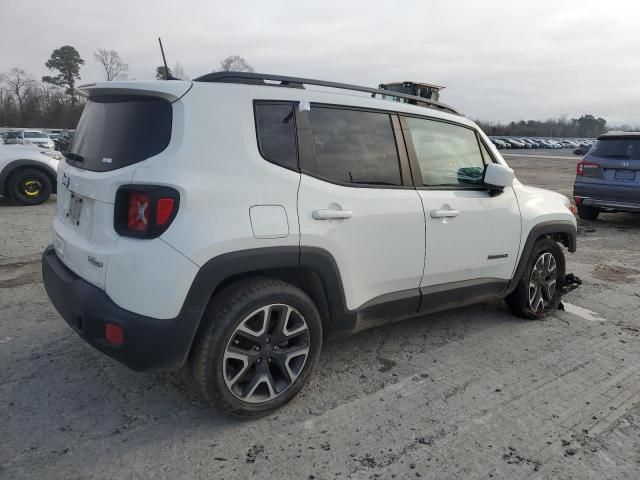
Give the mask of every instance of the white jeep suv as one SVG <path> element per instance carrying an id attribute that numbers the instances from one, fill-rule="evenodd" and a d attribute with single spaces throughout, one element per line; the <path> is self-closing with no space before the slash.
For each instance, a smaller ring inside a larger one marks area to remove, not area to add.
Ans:
<path id="1" fill-rule="evenodd" d="M 567 279 L 562 245 L 576 251 L 576 221 L 565 196 L 520 184 L 491 142 L 475 124 L 443 104 L 410 95 L 329 82 L 271 75 L 219 72 L 190 81 L 114 82 L 91 84 L 80 89 L 89 97 L 65 162 L 58 169 L 58 207 L 53 223 L 53 243 L 43 254 L 43 278 L 49 298 L 69 325 L 91 345 L 135 370 L 175 369 L 187 364 L 205 397 L 231 413 L 248 416 L 277 408 L 297 394 L 316 366 L 323 341 L 395 320 L 502 297 L 515 314 L 528 318 L 542 318 L 554 312 L 573 281 Z"/>

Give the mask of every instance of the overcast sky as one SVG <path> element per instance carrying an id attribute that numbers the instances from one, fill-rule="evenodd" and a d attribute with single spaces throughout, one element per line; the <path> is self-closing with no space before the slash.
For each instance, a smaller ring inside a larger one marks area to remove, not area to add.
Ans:
<path id="1" fill-rule="evenodd" d="M 480 1 L 476 0 L 332 1 L 215 0 L 205 1 L 171 0 L 45 1 L 23 0 L 13 5 L 11 16 L 4 8 L 0 18 L 0 72 L 18 66 L 39 77 L 48 73 L 43 65 L 53 49 L 68 44 L 77 48 L 86 63 L 81 69 L 82 83 L 102 79 L 102 73 L 92 54 L 98 48 L 116 49 L 130 66 L 129 78 L 150 79 L 161 61 L 156 38 L 162 36 L 170 66 L 179 61 L 190 78 L 218 69 L 220 60 L 231 53 L 243 56 L 258 72 L 285 74 L 376 86 L 381 82 L 404 80 L 433 82 L 447 87 L 440 98 L 472 118 L 503 121 L 592 114 L 606 118 L 610 124 L 640 124 L 640 3 L 636 0 Z"/>

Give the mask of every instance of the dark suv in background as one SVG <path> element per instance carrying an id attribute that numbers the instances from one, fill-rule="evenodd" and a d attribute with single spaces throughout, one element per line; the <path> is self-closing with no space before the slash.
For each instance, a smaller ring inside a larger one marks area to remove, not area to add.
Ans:
<path id="1" fill-rule="evenodd" d="M 576 178 L 574 186 L 574 197 L 580 219 L 595 220 L 601 211 L 610 212 L 640 212 L 640 132 L 609 132 L 600 136 L 585 156 L 577 165 Z"/>

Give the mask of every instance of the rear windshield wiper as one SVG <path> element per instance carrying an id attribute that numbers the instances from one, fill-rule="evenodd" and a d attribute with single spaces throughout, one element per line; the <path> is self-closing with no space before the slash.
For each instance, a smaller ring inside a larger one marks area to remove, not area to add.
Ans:
<path id="1" fill-rule="evenodd" d="M 63 154 L 67 159 L 75 162 L 80 163 L 84 162 L 84 157 L 80 155 L 71 152 L 67 152 Z"/>

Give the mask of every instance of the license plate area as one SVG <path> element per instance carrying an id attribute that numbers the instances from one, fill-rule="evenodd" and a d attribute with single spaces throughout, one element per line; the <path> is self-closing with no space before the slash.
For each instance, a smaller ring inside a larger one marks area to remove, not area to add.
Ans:
<path id="1" fill-rule="evenodd" d="M 72 192 L 69 192 L 69 206 L 66 214 L 66 218 L 69 223 L 76 225 L 80 225 L 80 220 L 83 204 L 83 199 L 78 195 Z"/>
<path id="2" fill-rule="evenodd" d="M 631 181 L 635 180 L 636 171 L 634 170 L 616 170 L 614 176 L 616 180 Z"/>

